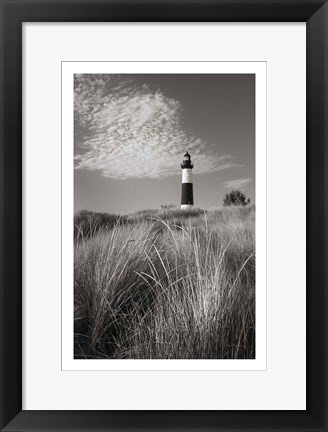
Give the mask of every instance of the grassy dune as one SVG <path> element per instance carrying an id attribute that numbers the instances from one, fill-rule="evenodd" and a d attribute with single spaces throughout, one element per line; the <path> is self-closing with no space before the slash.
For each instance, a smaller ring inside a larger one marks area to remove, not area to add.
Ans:
<path id="1" fill-rule="evenodd" d="M 192 211 L 169 210 L 165 211 L 148 210 L 121 217 L 84 211 L 75 215 L 75 311 L 75 358 L 167 359 L 230 359 L 255 357 L 255 210 L 253 206 L 220 209 L 206 212 L 196 209 Z"/>

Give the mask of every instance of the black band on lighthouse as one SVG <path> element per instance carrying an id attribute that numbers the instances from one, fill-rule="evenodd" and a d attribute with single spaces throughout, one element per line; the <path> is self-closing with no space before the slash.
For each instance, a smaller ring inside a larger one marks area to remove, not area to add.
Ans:
<path id="1" fill-rule="evenodd" d="M 181 206 L 182 205 L 193 205 L 193 184 L 191 183 L 182 183 Z"/>

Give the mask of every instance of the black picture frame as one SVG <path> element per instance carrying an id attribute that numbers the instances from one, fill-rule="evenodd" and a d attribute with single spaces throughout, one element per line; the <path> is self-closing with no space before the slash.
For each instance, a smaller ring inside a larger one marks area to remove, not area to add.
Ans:
<path id="1" fill-rule="evenodd" d="M 52 0 L 35 1 L 29 0 L 1 0 L 1 212 L 1 266 L 0 379 L 1 387 L 0 426 L 2 431 L 71 431 L 76 430 L 91 431 L 204 431 L 209 430 L 260 431 L 328 431 L 327 405 L 327 353 L 328 343 L 327 320 L 327 165 L 328 67 L 328 0 L 199 0 L 157 1 L 127 0 L 116 1 L 68 0 L 64 1 Z M 307 38 L 306 46 L 307 102 L 306 138 L 307 142 L 306 190 L 307 204 L 307 250 L 307 409 L 303 411 L 22 411 L 22 22 L 49 22 L 139 22 L 239 22 L 306 22 Z"/>

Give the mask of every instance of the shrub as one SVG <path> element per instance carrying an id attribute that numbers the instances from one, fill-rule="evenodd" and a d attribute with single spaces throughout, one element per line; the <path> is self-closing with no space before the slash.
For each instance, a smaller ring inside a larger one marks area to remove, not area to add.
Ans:
<path id="1" fill-rule="evenodd" d="M 236 189 L 233 190 L 225 194 L 225 196 L 223 200 L 223 205 L 226 206 L 245 206 L 249 204 L 250 204 L 250 198 L 246 199 L 246 196 L 240 190 Z"/>
<path id="2" fill-rule="evenodd" d="M 172 204 L 166 204 L 160 205 L 161 210 L 168 210 L 177 208 L 176 204 L 170 203 Z"/>

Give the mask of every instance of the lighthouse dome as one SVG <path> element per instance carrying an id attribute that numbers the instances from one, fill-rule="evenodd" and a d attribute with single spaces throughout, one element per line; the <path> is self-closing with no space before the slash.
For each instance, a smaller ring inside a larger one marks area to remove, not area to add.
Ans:
<path id="1" fill-rule="evenodd" d="M 184 155 L 184 158 L 182 163 L 181 166 L 182 170 L 183 168 L 187 168 L 192 169 L 193 167 L 193 163 L 191 161 L 191 157 L 189 153 L 188 154 L 188 150 Z"/>

